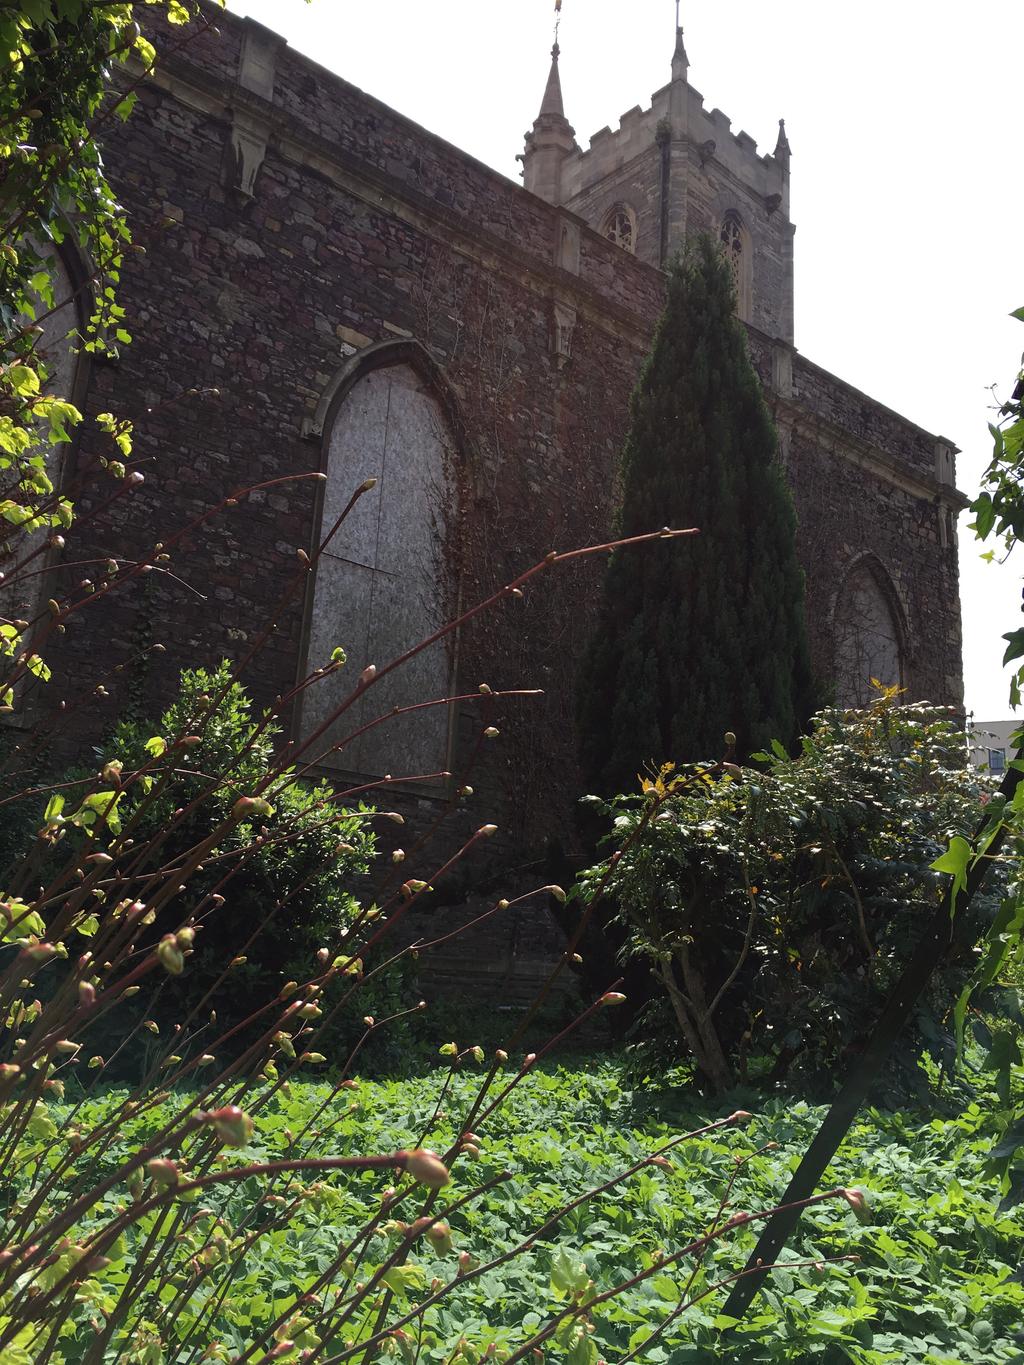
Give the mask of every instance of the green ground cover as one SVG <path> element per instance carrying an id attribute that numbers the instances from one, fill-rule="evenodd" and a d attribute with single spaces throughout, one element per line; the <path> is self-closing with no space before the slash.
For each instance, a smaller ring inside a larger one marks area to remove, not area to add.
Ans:
<path id="1" fill-rule="evenodd" d="M 996 1133 L 995 1098 L 948 1117 L 871 1110 L 857 1123 L 834 1168 L 835 1183 L 862 1188 L 870 1206 L 864 1222 L 841 1200 L 810 1209 L 789 1259 L 818 1261 L 855 1253 L 859 1263 L 778 1270 L 739 1338 L 722 1339 L 719 1291 L 679 1315 L 651 1345 L 644 1342 L 686 1297 L 737 1270 L 754 1241 L 748 1227 L 715 1246 L 701 1265 L 677 1263 L 593 1311 L 592 1330 L 546 1343 L 544 1359 L 582 1365 L 633 1358 L 653 1362 L 735 1361 L 906 1362 L 1024 1362 L 1024 1222 L 1019 1209 L 998 1213 L 998 1182 L 984 1170 Z M 729 1212 L 768 1207 L 779 1197 L 822 1112 L 806 1104 L 772 1100 L 748 1124 L 689 1141 L 671 1153 L 672 1170 L 647 1166 L 611 1191 L 582 1203 L 514 1259 L 467 1281 L 427 1316 L 422 1340 L 387 1342 L 392 1356 L 425 1362 L 500 1358 L 563 1308 L 572 1289 L 591 1279 L 600 1293 L 684 1246 L 714 1218 L 724 1188 L 742 1156 Z M 459 1159 L 438 1209 L 506 1170 L 512 1177 L 450 1215 L 452 1248 L 439 1251 L 422 1239 L 400 1272 L 387 1275 L 394 1323 L 406 1298 L 417 1301 L 457 1274 L 459 1253 L 484 1263 L 521 1243 L 559 1209 L 684 1132 L 730 1111 L 702 1109 L 686 1086 L 633 1090 L 620 1063 L 597 1057 L 534 1070 L 479 1130 L 479 1157 Z M 316 1281 L 379 1203 L 392 1175 L 386 1171 L 277 1178 L 270 1203 L 257 1203 L 256 1222 L 274 1223 L 242 1258 L 236 1252 L 253 1228 L 253 1203 L 264 1181 L 202 1192 L 203 1217 L 183 1226 L 178 1265 L 169 1265 L 151 1310 L 170 1362 L 235 1359 L 263 1326 Z M 254 1111 L 257 1126 L 249 1147 L 229 1157 L 235 1163 L 305 1154 L 388 1152 L 420 1142 L 443 1151 L 458 1134 L 480 1076 L 459 1072 L 442 1096 L 448 1069 L 440 1060 L 436 1069 L 413 1079 L 362 1082 L 333 1096 L 328 1083 L 298 1082 Z M 381 1229 L 354 1254 L 332 1288 L 367 1279 L 388 1256 L 396 1236 Z M 316 1359 L 364 1359 L 349 1343 L 365 1340 L 377 1323 L 377 1309 L 342 1324 Z M 109 1309 L 130 1272 L 130 1257 L 116 1258 L 89 1283 L 94 1307 Z M 189 1261 L 219 1255 L 237 1268 L 189 1293 Z M 83 1360 L 89 1338 L 89 1304 L 53 1359 Z M 121 1125 L 117 1144 L 138 1146 L 157 1125 L 158 1111 Z M 117 1099 L 115 1092 L 89 1099 L 77 1117 L 84 1127 Z M 410 1206 L 393 1216 L 412 1219 L 420 1210 Z M 110 1360 L 146 1359 L 126 1351 Z M 213 1226 L 205 1209 L 226 1220 Z"/>

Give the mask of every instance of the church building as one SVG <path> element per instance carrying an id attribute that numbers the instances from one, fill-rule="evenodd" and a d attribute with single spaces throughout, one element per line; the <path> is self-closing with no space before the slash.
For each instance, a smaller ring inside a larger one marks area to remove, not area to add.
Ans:
<path id="1" fill-rule="evenodd" d="M 157 715 L 181 667 L 255 654 L 246 681 L 260 704 L 274 705 L 307 761 L 350 784 L 394 778 L 393 795 L 427 820 L 467 784 L 459 815 L 469 829 L 493 819 L 503 854 L 526 863 L 553 842 L 572 847 L 578 782 L 573 724 L 575 674 L 591 628 L 602 565 L 594 560 L 558 565 L 386 677 L 338 720 L 334 708 L 368 666 L 382 666 L 549 553 L 607 539 L 629 398 L 662 305 L 665 266 L 688 233 L 713 232 L 735 272 L 738 309 L 774 421 L 797 508 L 813 666 L 843 704 L 865 701 L 872 676 L 903 686 L 908 697 L 959 707 L 962 700 L 954 448 L 821 369 L 798 351 L 793 332 L 794 227 L 790 220 L 791 151 L 783 125 L 767 155 L 694 89 L 681 30 L 653 100 L 580 145 L 562 105 L 558 46 L 522 157 L 523 184 L 513 183 L 296 51 L 268 29 L 210 6 L 211 26 L 182 33 L 151 19 L 162 58 L 129 120 L 103 132 L 106 167 L 144 253 L 130 254 L 120 292 L 135 339 L 113 362 L 81 364 L 75 382 L 87 419 L 110 411 L 136 422 L 135 464 L 146 483 L 106 511 L 107 486 L 91 478 L 101 439 L 87 420 L 67 477 L 80 480 L 74 556 L 151 557 L 155 540 L 168 546 L 170 567 L 98 602 L 64 640 L 84 702 L 68 725 L 92 743 L 127 700 Z M 369 724 L 410 703 L 461 696 L 467 698 Z M 302 686 L 342 648 L 348 663 Z M 482 687 L 543 693 L 495 700 Z M 355 490 L 376 479 L 337 526 Z"/>

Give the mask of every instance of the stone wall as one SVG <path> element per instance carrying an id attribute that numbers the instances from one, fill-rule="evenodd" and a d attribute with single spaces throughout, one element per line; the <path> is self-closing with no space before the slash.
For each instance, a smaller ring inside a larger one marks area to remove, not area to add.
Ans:
<path id="1" fill-rule="evenodd" d="M 783 345 L 749 329 L 749 345 L 779 431 L 781 453 L 793 492 L 799 520 L 798 544 L 807 577 L 807 613 L 813 664 L 829 699 L 828 681 L 835 675 L 835 612 L 848 575 L 860 561 L 870 564 L 886 586 L 902 640 L 907 699 L 928 699 L 962 710 L 963 695 L 956 515 L 964 500 L 955 488 L 955 448 L 946 438 L 933 436 Z"/>

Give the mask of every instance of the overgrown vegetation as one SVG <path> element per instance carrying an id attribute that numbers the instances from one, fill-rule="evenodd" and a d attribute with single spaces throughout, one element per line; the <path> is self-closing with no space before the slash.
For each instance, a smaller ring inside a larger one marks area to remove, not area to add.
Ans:
<path id="1" fill-rule="evenodd" d="M 115 287 L 128 232 L 95 150 L 103 122 L 131 114 L 131 97 L 111 91 L 110 64 L 133 52 L 148 70 L 155 55 L 134 24 L 144 6 L 95 0 L 21 0 L 0 10 L 10 78 L 0 98 L 0 469 L 4 474 L 3 701 L 26 733 L 0 764 L 0 811 L 33 811 L 0 881 L 0 1357 L 6 1365 L 188 1365 L 199 1362 L 534 1361 L 701 1361 L 721 1358 L 720 1291 L 735 1275 L 818 1116 L 800 1104 L 771 1104 L 763 1127 L 730 1102 L 721 1113 L 629 1093 L 613 1065 L 548 1073 L 543 1056 L 622 998 L 613 985 L 536 1054 L 522 1051 L 528 1018 L 499 1050 L 444 1041 L 438 1075 L 372 1085 L 354 1076 L 367 1050 L 421 1015 L 410 968 L 416 947 L 394 950 L 389 936 L 429 887 L 494 832 L 485 824 L 458 850 L 375 861 L 375 829 L 402 816 L 308 780 L 309 752 L 280 747 L 283 707 L 254 716 L 237 666 L 186 673 L 180 699 L 154 724 L 122 723 L 86 769 L 53 780 L 42 682 L 60 706 L 63 681 L 50 677 L 45 645 L 97 593 L 116 592 L 172 555 L 178 531 L 158 528 L 148 558 L 122 564 L 115 547 L 90 580 L 40 596 L 40 571 L 74 535 L 74 506 L 53 457 L 81 416 L 55 383 L 53 252 L 70 232 L 90 259 L 92 314 L 74 343 L 89 350 L 128 344 Z M 722 1062 L 694 1053 L 717 1088 L 733 1080 L 733 1061 L 760 1052 L 793 1078 L 819 1074 L 842 1053 L 842 1021 L 886 983 L 932 882 L 925 863 L 962 824 L 970 784 L 947 760 L 952 737 L 934 718 L 884 708 L 875 716 L 824 721 L 797 761 L 778 751 L 757 783 L 734 768 L 698 776 L 663 769 L 638 799 L 615 804 L 620 854 L 587 877 L 588 916 L 610 888 L 655 960 L 716 991 L 695 1038 L 714 1032 Z M 628 607 L 608 608 L 604 661 L 593 676 L 614 688 L 637 754 L 700 756 L 728 724 L 744 727 L 739 747 L 793 733 L 808 688 L 790 507 L 773 460 L 773 436 L 733 321 L 726 270 L 707 243 L 672 282 L 705 291 L 683 320 L 663 325 L 652 367 L 668 384 L 637 397 L 621 533 L 647 566 L 683 563 L 674 533 L 646 535 L 670 516 L 701 523 L 711 557 L 701 574 L 663 579 L 637 637 Z M 1020 1225 L 993 1208 L 985 1163 L 1000 1160 L 1020 1076 L 1003 1053 L 994 1096 L 946 1118 L 871 1114 L 842 1157 L 868 1178 L 870 1197 L 834 1184 L 801 1203 L 812 1215 L 739 1344 L 743 1360 L 983 1362 L 1018 1360 Z M 111 444 L 98 472 L 119 498 L 138 484 L 130 426 L 111 413 L 98 419 Z M 666 421 L 705 462 L 687 474 L 644 441 Z M 550 556 L 461 618 L 471 618 L 579 552 Z M 703 937 L 668 922 L 703 878 Z M 304 555 L 274 614 L 300 599 L 318 555 Z M 395 661 L 357 676 L 335 716 L 372 689 Z M 696 473 L 702 497 L 689 514 L 667 498 Z M 761 617 L 748 628 L 733 611 L 737 582 Z M 683 639 L 686 659 L 654 667 L 657 647 Z M 619 543 L 609 582 L 628 583 L 627 544 Z M 679 729 L 680 687 L 703 728 Z M 180 0 L 160 0 L 173 23 L 190 18 Z M 300 689 L 344 666 L 342 649 Z M 801 1035 L 787 1050 L 781 1010 Z"/>
<path id="2" fill-rule="evenodd" d="M 98 141 L 105 123 L 130 116 L 136 93 L 116 91 L 111 81 L 111 65 L 134 55 L 149 72 L 156 53 L 135 22 L 135 5 L 94 0 L 21 0 L 0 7 L 0 42 L 4 78 L 0 85 L 0 418 L 0 513 L 7 530 L 0 557 L 4 581 L 4 610 L 29 605 L 29 618 L 7 619 L 0 630 L 2 650 L 14 663 L 1 701 L 10 708 L 20 684 L 49 677 L 43 654 L 48 636 L 62 625 L 35 601 L 38 576 L 74 519 L 73 498 L 60 482 L 60 453 L 82 418 L 69 393 L 54 392 L 60 357 L 67 349 L 69 328 L 81 352 L 110 353 L 131 340 L 116 292 L 125 252 L 132 248 L 126 218 L 105 177 Z M 117 498 L 133 487 L 125 461 L 131 452 L 131 427 L 110 413 L 96 419 L 110 439 L 109 456 L 102 461 Z M 89 278 L 73 281 L 77 301 L 57 294 L 63 272 L 55 268 L 63 242 L 70 237 L 89 266 Z M 160 0 L 173 23 L 185 23 L 190 14 L 180 0 Z M 13 585 L 34 584 L 27 597 Z"/>
<path id="3" fill-rule="evenodd" d="M 993 453 L 988 467 L 983 475 L 981 491 L 970 506 L 975 518 L 972 528 L 981 542 L 994 536 L 1008 556 L 1024 536 L 1024 367 L 1016 375 L 1009 395 L 1001 405 L 995 422 L 990 423 L 989 430 L 993 440 Z M 1003 636 L 1008 642 L 1003 664 L 1024 658 L 1024 628 L 1018 628 Z M 1012 680 L 1010 699 L 1012 707 L 1019 707 L 1024 687 L 1024 664 L 1020 664 Z M 1011 315 L 1024 323 L 1024 305 Z M 994 559 L 995 551 L 987 551 L 984 558 Z"/>
<path id="4" fill-rule="evenodd" d="M 382 1342 L 379 1358 L 465 1365 L 492 1359 L 540 1359 L 528 1343 L 581 1295 L 584 1303 L 626 1285 L 576 1319 L 570 1315 L 540 1348 L 547 1360 L 672 1363 L 813 1361 L 826 1365 L 993 1365 L 1020 1360 L 1024 1293 L 1016 1271 L 1024 1252 L 1020 1219 L 995 1210 L 985 1170 L 1000 1107 L 994 1094 L 944 1115 L 874 1109 L 857 1124 L 839 1158 L 842 1169 L 858 1169 L 867 1196 L 864 1208 L 832 1200 L 807 1213 L 800 1235 L 738 1339 L 722 1346 L 719 1293 L 704 1294 L 739 1268 L 754 1239 L 749 1226 L 698 1255 L 673 1260 L 698 1230 L 772 1203 L 821 1114 L 804 1103 L 775 1101 L 738 1132 L 720 1126 L 681 1143 L 678 1136 L 716 1120 L 686 1098 L 685 1076 L 670 1072 L 656 1091 L 631 1092 L 615 1063 L 580 1068 L 536 1066 L 480 1130 L 431 1212 L 445 1223 L 411 1236 L 417 1210 L 386 1196 L 393 1179 L 388 1171 L 327 1177 L 314 1171 L 203 1189 L 198 1201 L 141 1217 L 107 1264 L 90 1277 L 61 1347 L 62 1359 L 87 1359 L 91 1318 L 117 1307 L 145 1237 L 172 1227 L 147 1322 L 117 1359 L 160 1359 L 187 1361 L 244 1359 L 252 1343 L 283 1328 L 315 1360 L 358 1361 L 378 1317 L 354 1286 L 380 1272 L 393 1298 L 392 1321 L 414 1317 Z M 255 1132 L 235 1156 L 240 1165 L 288 1160 L 298 1150 L 330 1156 L 392 1149 L 414 1131 L 443 1152 L 461 1136 L 479 1080 L 476 1062 L 451 1077 L 444 1062 L 420 1077 L 338 1091 L 328 1084 L 296 1079 L 259 1107 Z M 148 1114 L 120 1119 L 118 1137 L 99 1168 L 144 1145 L 174 1111 L 167 1101 Z M 113 1091 L 88 1100 L 75 1115 L 83 1130 L 120 1112 L 125 1096 Z M 452 1281 L 452 1292 L 417 1317 L 416 1308 Z M 307 1289 L 308 1301 L 292 1317 L 292 1286 Z M 493 1182 L 485 1196 L 455 1207 L 469 1191 Z M 829 1268 L 824 1259 L 853 1255 L 857 1262 Z M 372 1228 L 364 1225 L 368 1207 L 380 1211 Z M 238 1249 L 260 1234 L 243 1260 Z"/>
<path id="5" fill-rule="evenodd" d="M 209 1029 L 212 1009 L 220 1031 L 241 1027 L 255 1001 L 273 998 L 289 980 L 302 976 L 320 948 L 340 956 L 361 908 L 354 889 L 366 889 L 376 844 L 372 807 L 358 800 L 349 805 L 324 781 L 298 781 L 291 770 L 279 768 L 280 726 L 255 716 L 248 696 L 225 661 L 216 671 L 188 670 L 182 677 L 180 696 L 155 723 L 122 722 L 105 749 L 104 773 L 113 786 L 97 794 L 75 815 L 75 793 L 95 777 L 78 770 L 57 781 L 45 809 L 34 809 L 28 832 L 30 842 L 40 828 L 88 855 L 98 816 L 106 812 L 106 827 L 116 835 L 129 823 L 134 843 L 147 851 L 138 868 L 181 865 L 200 844 L 209 849 L 180 894 L 149 927 L 151 944 L 186 916 L 197 930 L 187 972 L 168 979 L 146 1010 L 161 1028 L 188 1020 L 192 1029 Z M 362 991 L 362 1012 L 384 1016 L 401 1007 L 401 987 L 412 990 L 403 959 Z M 354 1045 L 363 1025 L 348 1012 L 336 1013 L 324 1039 L 331 1048 Z M 121 1010 L 113 1021 L 109 1040 L 97 1029 L 93 1041 L 103 1051 L 124 1041 L 132 1011 Z M 265 804 L 241 821 L 231 817 L 236 803 L 265 788 Z M 360 966 L 355 961 L 323 999 L 329 1009 Z M 121 1049 L 121 1064 L 129 1070 L 139 1065 L 140 1048 Z M 236 1051 L 252 1040 L 242 1031 L 233 1040 Z M 387 1039 L 391 1053 L 403 1036 L 399 1029 Z M 169 747 L 175 757 L 165 767 Z"/>
<path id="6" fill-rule="evenodd" d="M 988 794 L 966 761 L 963 735 L 948 713 L 924 706 L 900 706 L 885 692 L 870 712 L 822 712 L 795 759 L 779 744 L 759 758 L 763 768 L 665 768 L 657 778 L 644 780 L 642 793 L 597 805 L 612 821 L 610 857 L 583 875 L 579 892 L 584 902 L 597 886 L 609 891 L 625 931 L 625 955 L 645 961 L 672 1011 L 679 1055 L 691 1055 L 709 1083 L 721 1090 L 753 1074 L 828 1092 L 843 1065 L 860 1050 L 943 889 L 932 866 L 953 837 L 971 833 Z M 924 1046 L 952 1062 L 952 1037 L 943 1021 L 969 967 L 951 951 L 947 969 L 934 978 L 913 1034 L 904 1038 L 896 1063 L 904 1085 L 917 1080 L 916 1058 Z M 1001 880 L 996 876 L 976 912 L 994 920 Z"/>

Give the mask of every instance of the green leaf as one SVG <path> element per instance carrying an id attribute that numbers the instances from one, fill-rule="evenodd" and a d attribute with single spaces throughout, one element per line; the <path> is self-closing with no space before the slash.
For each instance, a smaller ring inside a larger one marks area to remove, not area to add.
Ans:
<path id="1" fill-rule="evenodd" d="M 985 1060 L 984 1066 L 995 1073 L 997 1094 L 1004 1103 L 1009 1102 L 1011 1074 L 1011 1068 L 1021 1063 L 1021 1053 L 1018 1043 L 1008 1029 L 1003 1029 L 995 1035 L 992 1047 Z"/>
<path id="2" fill-rule="evenodd" d="M 572 1257 L 566 1248 L 561 1248 L 554 1259 L 551 1271 L 551 1285 L 556 1292 L 562 1294 L 572 1294 L 585 1288 L 590 1278 L 586 1265 Z"/>
<path id="3" fill-rule="evenodd" d="M 38 1102 L 33 1109 L 27 1126 L 30 1136 L 37 1139 L 48 1141 L 55 1139 L 58 1135 L 58 1129 L 48 1110 L 44 1104 Z"/>
<path id="4" fill-rule="evenodd" d="M 405 1297 L 410 1289 L 423 1289 L 427 1282 L 425 1270 L 420 1265 L 411 1264 L 402 1266 L 396 1266 L 386 1271 L 382 1277 L 383 1282 L 396 1293 Z"/>
<path id="5" fill-rule="evenodd" d="M 39 654 L 31 654 L 25 660 L 26 666 L 32 674 L 44 682 L 49 682 L 52 675 L 51 670 Z"/>
<path id="6" fill-rule="evenodd" d="M 566 1365 L 595 1365 L 598 1359 L 598 1354 L 596 1345 L 590 1336 L 581 1333 L 571 1348 L 566 1354 L 565 1359 Z"/>
<path id="7" fill-rule="evenodd" d="M 0 501 L 0 516 L 15 526 L 23 526 L 34 518 L 31 510 L 9 499 Z"/>
<path id="8" fill-rule="evenodd" d="M 140 34 L 135 41 L 135 49 L 145 66 L 150 67 L 154 65 L 156 60 L 156 50 L 150 41 Z"/>
<path id="9" fill-rule="evenodd" d="M 973 985 L 969 984 L 961 993 L 956 1002 L 953 1012 L 953 1020 L 954 1034 L 957 1048 L 958 1058 L 962 1058 L 964 1033 L 967 1010 L 973 993 Z"/>
<path id="10" fill-rule="evenodd" d="M 958 835 L 953 838 L 946 853 L 929 865 L 932 870 L 950 875 L 953 879 L 953 888 L 955 894 L 966 887 L 967 870 L 973 857 L 973 849 L 967 840 Z"/>
<path id="11" fill-rule="evenodd" d="M 0 941 L 19 941 L 30 936 L 42 937 L 45 932 L 45 925 L 40 915 L 23 902 L 16 899 L 0 903 Z"/>
<path id="12" fill-rule="evenodd" d="M 31 367 L 21 364 L 16 364 L 9 367 L 4 374 L 5 381 L 18 396 L 27 397 L 37 395 L 40 391 L 40 381 L 38 372 Z"/>
<path id="13" fill-rule="evenodd" d="M 995 508 L 990 495 L 983 492 L 972 505 L 972 510 L 976 516 L 973 526 L 979 539 L 986 539 L 995 524 Z"/>
<path id="14" fill-rule="evenodd" d="M 91 831 L 91 827 L 99 820 L 103 820 L 107 828 L 114 834 L 120 833 L 121 821 L 118 805 L 125 793 L 107 790 L 94 793 L 86 797 L 72 819 L 72 823 Z"/>
<path id="15" fill-rule="evenodd" d="M 1005 1132 L 1000 1141 L 992 1148 L 991 1155 L 992 1159 L 999 1160 L 1013 1156 L 1020 1147 L 1024 1145 L 1024 1120 L 1020 1120 Z"/>
<path id="16" fill-rule="evenodd" d="M 669 1275 L 660 1275 L 652 1278 L 651 1287 L 659 1297 L 671 1303 L 677 1303 L 681 1299 L 682 1293 L 681 1289 L 675 1278 Z"/>
<path id="17" fill-rule="evenodd" d="M 1013 660 L 1024 656 L 1024 629 L 1020 629 L 1003 635 L 1002 638 L 1009 642 L 1002 661 L 1005 665 Z"/>

